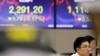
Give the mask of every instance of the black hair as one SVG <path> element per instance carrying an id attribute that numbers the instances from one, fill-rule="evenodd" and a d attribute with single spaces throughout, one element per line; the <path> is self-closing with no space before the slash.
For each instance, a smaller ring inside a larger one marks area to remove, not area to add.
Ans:
<path id="1" fill-rule="evenodd" d="M 84 37 L 87 38 L 89 43 L 93 40 L 95 40 L 95 38 L 91 37 L 93 36 L 88 35 Z"/>
<path id="2" fill-rule="evenodd" d="M 80 48 L 80 47 L 82 43 L 87 41 L 87 42 L 89 41 L 85 38 L 83 37 L 79 37 L 74 41 L 74 45 L 73 48 L 74 46 L 74 51 L 77 52 L 76 48 Z"/>

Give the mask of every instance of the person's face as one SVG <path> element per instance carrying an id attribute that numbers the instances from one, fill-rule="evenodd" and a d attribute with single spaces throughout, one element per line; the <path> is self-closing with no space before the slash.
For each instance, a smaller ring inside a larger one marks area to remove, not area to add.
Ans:
<path id="1" fill-rule="evenodd" d="M 95 40 L 92 40 L 90 43 L 91 50 L 93 50 L 95 47 Z"/>
<path id="2" fill-rule="evenodd" d="M 83 42 L 79 48 L 77 48 L 77 52 L 78 52 L 80 56 L 89 56 L 90 52 L 90 49 L 88 41 L 84 42 Z"/>

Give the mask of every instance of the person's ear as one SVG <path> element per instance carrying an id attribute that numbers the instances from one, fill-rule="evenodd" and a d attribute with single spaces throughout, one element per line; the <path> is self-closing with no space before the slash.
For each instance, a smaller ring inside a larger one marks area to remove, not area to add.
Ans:
<path id="1" fill-rule="evenodd" d="M 75 49 L 78 51 L 81 49 L 79 47 Z"/>

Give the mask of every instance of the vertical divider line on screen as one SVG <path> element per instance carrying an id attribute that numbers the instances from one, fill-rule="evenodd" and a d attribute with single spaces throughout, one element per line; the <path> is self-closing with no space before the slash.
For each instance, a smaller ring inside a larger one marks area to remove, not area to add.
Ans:
<path id="1" fill-rule="evenodd" d="M 54 30 L 56 27 L 57 22 L 56 19 L 57 19 L 56 16 L 56 0 L 54 0 Z"/>

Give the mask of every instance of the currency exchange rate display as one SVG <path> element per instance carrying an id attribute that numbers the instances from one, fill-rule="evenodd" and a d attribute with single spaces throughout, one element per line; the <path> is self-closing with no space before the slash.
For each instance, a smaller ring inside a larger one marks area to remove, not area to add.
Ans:
<path id="1" fill-rule="evenodd" d="M 56 27 L 59 28 L 67 28 L 78 29 L 82 29 L 87 28 L 85 29 L 92 28 L 92 24 L 88 14 L 88 10 L 87 10 L 79 4 L 82 4 L 80 3 L 85 1 L 83 0 L 56 0 Z"/>

